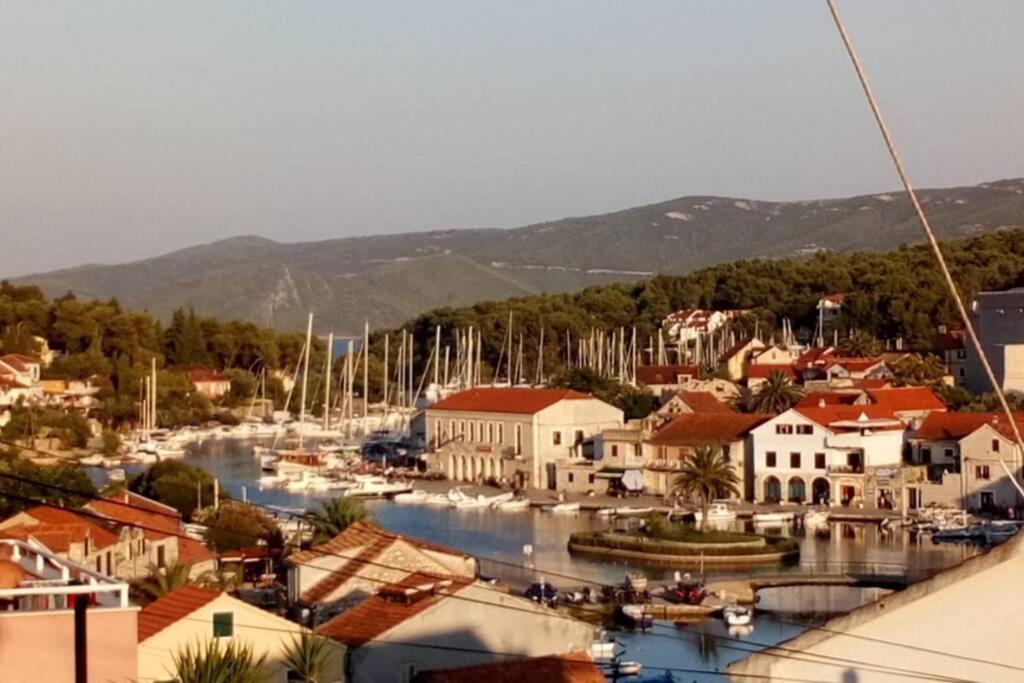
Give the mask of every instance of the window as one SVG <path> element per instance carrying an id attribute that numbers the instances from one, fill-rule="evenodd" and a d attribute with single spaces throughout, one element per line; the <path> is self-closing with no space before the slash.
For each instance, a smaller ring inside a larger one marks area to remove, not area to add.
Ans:
<path id="1" fill-rule="evenodd" d="M 504 427 L 503 423 L 497 423 L 497 441 L 499 444 L 504 442 Z"/>
<path id="2" fill-rule="evenodd" d="M 584 439 L 584 432 L 581 430 L 576 430 L 574 434 L 574 445 L 578 445 L 582 443 Z"/>
<path id="3" fill-rule="evenodd" d="M 766 452 L 766 467 L 773 468 L 777 466 L 777 459 L 776 452 Z"/>
<path id="4" fill-rule="evenodd" d="M 610 453 L 612 458 L 618 457 L 618 446 L 616 445 L 611 445 L 610 449 Z"/>
<path id="5" fill-rule="evenodd" d="M 495 430 L 495 426 L 493 422 L 488 424 L 488 442 L 494 443 Z"/>
<path id="6" fill-rule="evenodd" d="M 966 357 L 966 351 L 963 349 L 958 349 L 956 353 L 956 357 L 959 359 L 965 359 Z"/>
<path id="7" fill-rule="evenodd" d="M 552 431 L 552 444 L 556 446 L 561 445 L 562 440 L 562 436 L 560 431 Z"/>
<path id="8" fill-rule="evenodd" d="M 638 443 L 634 445 L 634 453 L 637 457 L 641 457 L 643 453 L 642 452 L 642 444 Z"/>
<path id="9" fill-rule="evenodd" d="M 213 634 L 213 638 L 229 637 L 233 637 L 233 612 L 218 612 L 213 614 L 212 618 Z"/>
<path id="10" fill-rule="evenodd" d="M 954 457 L 954 450 L 951 448 L 948 448 L 944 449 L 944 457 L 947 459 L 953 459 Z"/>
<path id="11" fill-rule="evenodd" d="M 157 551 L 157 567 L 161 568 L 165 567 L 166 563 L 165 550 L 165 546 L 158 546 Z"/>
<path id="12" fill-rule="evenodd" d="M 595 482 L 595 475 L 592 473 L 588 475 L 588 483 L 590 484 L 594 484 Z"/>
<path id="13" fill-rule="evenodd" d="M 922 447 L 920 451 L 920 456 L 921 464 L 931 464 L 931 448 Z"/>
<path id="14" fill-rule="evenodd" d="M 801 464 L 801 454 L 798 452 L 790 452 L 790 467 L 795 469 L 799 469 Z"/>
<path id="15" fill-rule="evenodd" d="M 515 454 L 518 455 L 522 454 L 522 424 L 515 424 Z"/>
<path id="16" fill-rule="evenodd" d="M 568 482 L 570 483 L 574 483 L 574 473 L 570 472 L 569 474 L 568 472 Z"/>
<path id="17" fill-rule="evenodd" d="M 476 441 L 476 426 L 474 422 L 469 422 L 469 434 L 468 441 L 472 442 Z"/>
<path id="18" fill-rule="evenodd" d="M 793 433 L 793 425 L 785 424 L 776 424 L 776 434 L 780 434 L 787 435 Z"/>
<path id="19" fill-rule="evenodd" d="M 796 425 L 796 434 L 807 435 L 813 434 L 813 427 L 810 425 Z"/>
<path id="20" fill-rule="evenodd" d="M 465 440 L 467 435 L 466 421 L 460 421 L 460 428 L 459 433 L 461 437 Z"/>
<path id="21" fill-rule="evenodd" d="M 815 453 L 814 457 L 815 469 L 826 469 L 826 457 L 824 453 Z"/>
<path id="22" fill-rule="evenodd" d="M 97 556 L 96 561 L 96 571 L 100 573 L 102 573 L 102 556 Z"/>
<path id="23" fill-rule="evenodd" d="M 454 420 L 450 420 L 450 432 L 451 436 L 454 440 L 458 435 L 456 431 L 456 423 Z"/>
<path id="24" fill-rule="evenodd" d="M 962 368 L 958 368 L 958 374 L 960 378 L 965 378 L 966 374 L 965 368 L 961 367 Z"/>
<path id="25" fill-rule="evenodd" d="M 977 465 L 975 468 L 975 478 L 979 480 L 990 480 L 990 469 L 988 465 Z"/>
<path id="26" fill-rule="evenodd" d="M 410 683 L 416 677 L 417 671 L 416 665 L 412 663 L 403 663 L 400 667 L 400 683 Z"/>
<path id="27" fill-rule="evenodd" d="M 992 445 L 991 450 L 994 452 L 999 452 L 1000 448 L 1000 443 L 998 439 L 993 439 L 992 441 Z"/>

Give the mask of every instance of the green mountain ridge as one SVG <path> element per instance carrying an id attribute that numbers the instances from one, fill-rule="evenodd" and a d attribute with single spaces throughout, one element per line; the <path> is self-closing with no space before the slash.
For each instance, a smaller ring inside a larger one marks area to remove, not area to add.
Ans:
<path id="1" fill-rule="evenodd" d="M 288 329 L 301 328 L 310 309 L 316 314 L 318 330 L 357 334 L 367 319 L 373 327 L 393 326 L 431 309 L 544 292 L 564 292 L 600 284 L 641 279 L 654 274 L 684 274 L 698 268 L 739 259 L 801 257 L 823 251 L 885 250 L 922 241 L 919 227 L 905 194 L 894 192 L 846 198 L 784 202 L 705 196 L 685 197 L 600 215 L 566 218 L 514 229 L 471 229 L 332 239 L 313 242 L 284 243 L 248 234 L 129 263 L 113 265 L 88 265 L 16 279 L 37 284 L 53 297 L 70 290 L 85 298 L 118 297 L 128 308 L 145 309 L 167 320 L 174 308 L 192 306 L 197 312 Z M 1024 179 L 1010 179 L 973 186 L 922 190 L 919 195 L 939 236 L 947 240 L 1024 226 Z"/>

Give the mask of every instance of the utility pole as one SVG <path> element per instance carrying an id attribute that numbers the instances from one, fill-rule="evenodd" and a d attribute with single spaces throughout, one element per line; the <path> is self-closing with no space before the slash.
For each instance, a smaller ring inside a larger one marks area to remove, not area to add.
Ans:
<path id="1" fill-rule="evenodd" d="M 87 617 L 88 595 L 74 595 L 74 646 L 75 668 L 75 683 L 88 683 L 87 632 Z"/>

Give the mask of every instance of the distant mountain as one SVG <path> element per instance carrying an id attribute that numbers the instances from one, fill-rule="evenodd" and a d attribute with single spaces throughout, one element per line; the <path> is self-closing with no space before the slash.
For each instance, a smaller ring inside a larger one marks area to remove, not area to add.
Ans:
<path id="1" fill-rule="evenodd" d="M 316 312 L 319 330 L 355 333 L 367 318 L 373 327 L 398 324 L 426 310 L 532 293 L 566 291 L 609 282 L 640 279 L 655 273 L 681 274 L 703 266 L 744 258 L 773 258 L 811 255 L 819 251 L 883 250 L 921 241 L 920 229 L 903 192 L 838 199 L 780 202 L 704 196 L 686 197 L 602 215 L 570 218 L 508 230 L 484 229 L 403 234 L 284 244 L 254 236 L 236 237 L 122 265 L 90 265 L 18 278 L 41 285 L 51 296 L 70 291 L 88 298 L 118 297 L 129 308 L 145 308 L 166 319 L 176 307 L 193 306 L 198 312 L 232 318 L 242 318 L 282 328 L 300 328 L 308 310 Z M 1002 228 L 1024 227 L 1024 178 L 966 187 L 923 190 L 920 195 L 935 229 L 944 238 L 967 237 Z"/>

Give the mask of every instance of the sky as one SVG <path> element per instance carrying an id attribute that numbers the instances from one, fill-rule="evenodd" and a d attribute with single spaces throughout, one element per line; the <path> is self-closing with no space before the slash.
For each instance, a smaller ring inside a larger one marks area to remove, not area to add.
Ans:
<path id="1" fill-rule="evenodd" d="M 120 263 L 245 233 L 288 242 L 435 229 L 516 226 L 573 215 L 595 214 L 687 195 L 708 194 L 775 200 L 822 198 L 892 190 L 899 185 L 823 0 L 518 0 L 215 1 L 211 2 L 10 0 L 0 8 L 0 278 L 90 263 Z M 1018 28 L 1024 24 L 1024 3 L 1017 0 L 842 0 L 839 4 L 916 186 L 964 185 L 1024 175 L 1024 139 L 1018 119 L 1024 103 Z"/>

